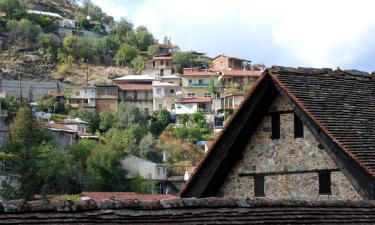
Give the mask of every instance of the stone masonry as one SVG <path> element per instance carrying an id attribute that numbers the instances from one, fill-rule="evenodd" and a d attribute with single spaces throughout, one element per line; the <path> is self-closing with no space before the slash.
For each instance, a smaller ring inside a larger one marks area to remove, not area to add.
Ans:
<path id="1" fill-rule="evenodd" d="M 304 138 L 294 138 L 294 113 L 286 113 L 280 115 L 280 139 L 274 140 L 271 139 L 271 116 L 265 116 L 246 147 L 243 158 L 235 165 L 221 188 L 219 192 L 219 196 L 244 198 L 254 198 L 254 180 L 252 176 L 238 176 L 242 173 L 261 173 L 295 171 L 306 171 L 326 169 L 338 169 L 335 164 L 324 149 L 319 148 L 319 143 L 305 125 L 304 128 Z M 361 198 L 341 171 L 331 171 L 331 195 L 319 195 L 319 178 L 317 172 L 302 173 L 296 174 L 266 175 L 264 186 L 265 197 L 274 198 L 311 199 L 323 200 L 326 199 L 343 199 L 356 200 Z M 288 111 L 292 110 L 290 103 L 279 95 L 271 107 L 268 112 L 284 111 Z"/>

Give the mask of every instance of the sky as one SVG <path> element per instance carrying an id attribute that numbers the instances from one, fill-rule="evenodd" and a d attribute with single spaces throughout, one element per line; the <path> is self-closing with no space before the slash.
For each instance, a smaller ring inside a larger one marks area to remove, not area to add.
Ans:
<path id="1" fill-rule="evenodd" d="M 164 36 L 171 37 L 173 43 L 178 45 L 181 50 L 194 50 L 205 53 L 209 56 L 214 57 L 221 54 L 248 59 L 255 63 L 263 63 L 268 67 L 274 65 L 300 67 L 325 67 L 347 69 L 356 69 L 371 72 L 375 70 L 375 14 L 373 10 L 375 6 L 375 1 L 369 0 L 262 0 L 255 1 L 251 0 L 92 0 L 108 14 L 113 16 L 117 20 L 124 17 L 130 20 L 135 26 L 144 25 L 162 42 Z"/>

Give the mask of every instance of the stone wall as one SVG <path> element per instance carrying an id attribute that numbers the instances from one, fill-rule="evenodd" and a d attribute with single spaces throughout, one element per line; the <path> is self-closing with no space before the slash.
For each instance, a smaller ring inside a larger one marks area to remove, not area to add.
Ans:
<path id="1" fill-rule="evenodd" d="M 319 144 L 308 128 L 304 126 L 304 138 L 294 138 L 294 113 L 286 113 L 280 115 L 280 139 L 274 140 L 271 139 L 271 116 L 265 116 L 246 147 L 244 151 L 244 156 L 231 171 L 227 179 L 219 192 L 219 196 L 244 198 L 247 197 L 251 198 L 254 197 L 254 182 L 252 176 L 246 176 L 240 177 L 239 174 L 244 173 L 256 173 L 254 174 L 273 173 L 270 175 L 266 175 L 264 189 L 265 197 L 282 198 L 311 199 L 361 199 L 350 183 L 325 151 L 324 149 L 319 148 Z M 325 169 L 339 170 L 331 172 L 331 195 L 319 195 L 319 180 L 318 173 L 310 170 L 320 170 Z M 271 112 L 292 110 L 291 105 L 279 95 L 269 110 Z M 293 171 L 311 171 L 304 173 L 300 173 L 284 174 Z"/>

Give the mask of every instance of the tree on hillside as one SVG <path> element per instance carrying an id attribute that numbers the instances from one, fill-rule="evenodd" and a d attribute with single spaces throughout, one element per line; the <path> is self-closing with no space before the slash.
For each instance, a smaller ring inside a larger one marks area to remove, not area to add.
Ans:
<path id="1" fill-rule="evenodd" d="M 102 132 L 106 132 L 111 128 L 117 123 L 119 119 L 118 118 L 117 113 L 107 111 L 100 113 L 100 119 L 99 128 Z"/>
<path id="2" fill-rule="evenodd" d="M 170 123 L 171 117 L 171 115 L 169 111 L 165 109 L 161 109 L 154 112 L 154 113 L 151 120 L 151 125 L 150 130 L 154 137 L 158 137 Z"/>
<path id="3" fill-rule="evenodd" d="M 122 19 L 118 22 L 116 24 L 113 30 L 113 34 L 121 41 L 124 42 L 126 37 L 129 33 L 133 31 L 133 27 L 134 25 L 125 18 L 120 18 Z"/>
<path id="4" fill-rule="evenodd" d="M 131 61 L 132 66 L 135 74 L 141 74 L 143 71 L 145 67 L 145 58 L 141 56 L 137 56 L 136 58 Z"/>
<path id="5" fill-rule="evenodd" d="M 95 148 L 90 156 L 87 160 L 88 190 L 97 191 L 124 191 L 128 190 L 129 186 L 126 177 L 126 170 L 122 169 L 121 160 L 123 156 L 117 152 L 112 150 L 109 146 L 101 145 Z"/>
<path id="6" fill-rule="evenodd" d="M 124 66 L 129 65 L 132 60 L 136 58 L 138 54 L 138 50 L 134 47 L 130 45 L 126 44 L 122 44 L 115 57 L 115 58 L 117 65 L 122 66 Z"/>
<path id="7" fill-rule="evenodd" d="M 6 188 L 1 190 L 2 194 L 7 193 L 6 199 L 11 197 L 31 199 L 35 194 L 62 193 L 69 193 L 79 191 L 79 185 L 76 179 L 76 171 L 72 162 L 62 154 L 56 153 L 57 151 L 51 142 L 52 136 L 47 130 L 40 128 L 38 124 L 33 120 L 30 109 L 25 106 L 20 107 L 14 120 L 14 124 L 10 131 L 5 147 L 5 153 L 10 155 L 10 163 L 11 172 L 7 173 L 7 178 L 3 183 Z M 17 187 L 12 187 L 10 184 L 15 182 L 19 184 Z"/>
<path id="8" fill-rule="evenodd" d="M 53 112 L 55 107 L 55 101 L 56 103 L 55 97 L 51 96 L 47 94 L 44 94 L 38 101 L 37 110 L 40 111 L 49 112 Z"/>
<path id="9" fill-rule="evenodd" d="M 199 66 L 208 66 L 210 63 L 211 62 L 204 58 L 192 52 L 177 52 L 173 54 L 172 59 L 173 68 L 175 72 L 183 73 L 183 68 L 185 68 Z"/>
<path id="10" fill-rule="evenodd" d="M 135 31 L 130 32 L 127 34 L 125 42 L 133 46 L 137 46 L 135 47 L 140 51 L 147 51 L 149 46 L 156 44 L 155 38 L 154 38 L 152 33 L 148 31 L 146 27 L 142 26 L 138 26 Z"/>
<path id="11" fill-rule="evenodd" d="M 147 113 L 137 108 L 132 104 L 128 102 L 123 102 L 119 104 L 118 111 L 118 116 L 119 122 L 115 126 L 119 129 L 128 129 L 136 125 L 142 127 L 147 127 L 148 123 L 149 117 Z"/>
<path id="12" fill-rule="evenodd" d="M 11 19 L 19 20 L 24 17 L 25 17 L 27 8 L 25 2 L 22 0 L 0 0 L 0 11 L 5 13 L 7 15 L 5 16 L 8 20 Z"/>
<path id="13" fill-rule="evenodd" d="M 35 45 L 38 36 L 42 31 L 41 27 L 38 25 L 33 24 L 33 23 L 26 19 L 21 19 L 20 21 L 14 20 L 9 20 L 6 25 L 7 30 L 9 31 L 9 35 L 13 43 L 17 41 L 17 44 L 22 44 L 23 46 L 30 47 Z"/>

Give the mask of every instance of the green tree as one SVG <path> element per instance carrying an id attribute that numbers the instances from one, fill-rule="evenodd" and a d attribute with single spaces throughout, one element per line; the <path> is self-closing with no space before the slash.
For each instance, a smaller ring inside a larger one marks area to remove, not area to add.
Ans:
<path id="1" fill-rule="evenodd" d="M 6 27 L 13 42 L 16 42 L 21 44 L 25 46 L 34 46 L 37 40 L 38 35 L 42 32 L 41 26 L 37 25 L 33 24 L 33 23 L 26 19 L 21 19 L 20 21 L 14 20 L 9 20 L 6 25 Z"/>
<path id="2" fill-rule="evenodd" d="M 38 101 L 37 110 L 40 111 L 49 112 L 53 112 L 55 108 L 55 101 L 56 101 L 55 97 L 51 96 L 47 94 L 44 94 Z"/>
<path id="3" fill-rule="evenodd" d="M 232 82 L 229 83 L 228 88 L 228 93 L 231 94 L 237 94 L 239 90 L 239 85 L 236 83 L 232 81 Z"/>
<path id="4" fill-rule="evenodd" d="M 142 135 L 137 134 L 134 129 L 119 130 L 117 129 L 112 129 L 107 132 L 106 137 L 106 146 L 108 146 L 111 150 L 116 152 L 124 156 L 126 155 L 130 155 L 139 156 L 139 153 L 138 144 L 141 138 L 143 133 L 140 134 Z"/>
<path id="5" fill-rule="evenodd" d="M 243 86 L 243 89 L 245 93 L 249 92 L 252 87 L 254 83 L 254 81 L 249 78 L 247 79 L 246 80 Z"/>
<path id="6" fill-rule="evenodd" d="M 147 113 L 138 109 L 132 104 L 128 102 L 122 102 L 121 104 L 120 102 L 118 109 L 118 113 L 117 111 L 119 122 L 115 126 L 119 129 L 128 129 L 135 126 L 139 126 L 139 127 L 147 129 L 149 119 Z"/>
<path id="7" fill-rule="evenodd" d="M 129 33 L 133 31 L 133 24 L 130 22 L 125 18 L 121 18 L 121 20 L 117 23 L 116 24 L 113 30 L 114 35 L 122 42 L 124 42 L 126 37 Z"/>
<path id="8" fill-rule="evenodd" d="M 186 125 L 189 120 L 189 115 L 187 114 L 183 114 L 179 115 L 179 120 L 181 124 Z"/>
<path id="9" fill-rule="evenodd" d="M 135 73 L 136 74 L 141 74 L 143 71 L 145 67 L 145 58 L 141 56 L 137 56 L 136 58 L 131 61 L 132 66 Z"/>
<path id="10" fill-rule="evenodd" d="M 84 169 L 87 167 L 86 162 L 88 158 L 91 155 L 93 148 L 94 150 L 97 145 L 97 141 L 93 140 L 86 139 L 82 139 L 77 143 L 71 146 L 69 150 L 69 154 L 79 163 L 81 168 Z"/>
<path id="11" fill-rule="evenodd" d="M 205 66 L 207 67 L 210 63 L 210 61 L 197 54 L 193 53 L 195 52 L 188 51 L 190 52 L 175 52 L 172 57 L 172 62 L 174 71 L 181 73 L 182 73 L 184 67 L 185 68 L 199 66 Z"/>
<path id="12" fill-rule="evenodd" d="M 148 46 L 147 52 L 148 56 L 152 57 L 153 56 L 158 55 L 160 51 L 159 45 L 157 44 L 152 45 Z"/>
<path id="13" fill-rule="evenodd" d="M 0 11 L 5 13 L 8 20 L 11 19 L 19 20 L 27 15 L 26 14 L 27 7 L 24 1 L 20 0 L 0 0 Z"/>
<path id="14" fill-rule="evenodd" d="M 206 120 L 205 115 L 203 109 L 199 109 L 194 113 L 192 114 L 191 118 L 193 123 L 197 125 L 200 128 L 206 128 Z"/>
<path id="15" fill-rule="evenodd" d="M 121 66 L 125 66 L 127 65 L 134 59 L 138 56 L 138 50 L 134 47 L 130 45 L 126 44 L 122 44 L 120 47 L 120 48 L 115 57 L 115 58 L 117 65 Z"/>
<path id="16" fill-rule="evenodd" d="M 116 113 L 111 112 L 107 111 L 100 113 L 100 121 L 99 128 L 102 132 L 106 132 L 111 128 L 118 122 L 118 118 Z"/>
<path id="17" fill-rule="evenodd" d="M 36 194 L 42 193 L 63 192 L 72 192 L 79 188 L 74 179 L 74 169 L 66 169 L 69 165 L 74 166 L 67 159 L 63 159 L 61 155 L 56 155 L 51 152 L 56 151 L 50 141 L 52 137 L 48 131 L 39 127 L 39 125 L 33 120 L 30 109 L 25 106 L 20 107 L 14 120 L 14 124 L 10 131 L 5 147 L 5 153 L 14 156 L 10 163 L 11 172 L 8 174 L 9 182 L 16 182 L 20 185 L 16 187 L 11 187 L 9 183 L 4 186 L 8 188 L 5 193 L 13 193 L 9 196 L 20 198 L 30 199 Z M 65 161 L 58 164 L 56 168 L 57 159 Z M 57 167 L 62 172 L 57 174 Z M 66 171 L 69 175 L 64 174 Z"/>
<path id="18" fill-rule="evenodd" d="M 111 148 L 107 146 L 101 145 L 94 149 L 87 161 L 88 186 L 88 190 L 95 191 L 126 191 L 128 188 L 128 183 L 126 179 L 126 170 L 122 169 L 121 161 L 122 155 L 117 152 L 112 150 Z"/>
<path id="19" fill-rule="evenodd" d="M 13 113 L 17 112 L 20 106 L 20 101 L 18 100 L 13 96 L 7 95 L 5 99 L 1 102 L 3 111 L 4 110 L 7 110 L 9 112 L 13 112 Z"/>
<path id="20" fill-rule="evenodd" d="M 161 151 L 155 149 L 156 140 L 155 139 L 151 133 L 147 133 L 140 141 L 139 146 L 139 157 L 147 159 L 153 162 L 161 162 L 162 160 L 162 156 Z"/>
<path id="21" fill-rule="evenodd" d="M 171 117 L 171 115 L 169 111 L 165 109 L 161 109 L 154 112 L 151 122 L 150 132 L 155 136 L 153 137 L 158 137 L 170 123 Z"/>

